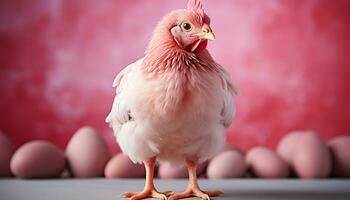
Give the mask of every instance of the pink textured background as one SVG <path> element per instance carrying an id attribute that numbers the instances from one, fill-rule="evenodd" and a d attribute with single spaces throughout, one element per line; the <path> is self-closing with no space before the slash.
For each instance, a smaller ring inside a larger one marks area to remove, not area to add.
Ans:
<path id="1" fill-rule="evenodd" d="M 103 120 L 108 113 L 114 97 L 114 90 L 111 86 L 114 76 L 124 67 L 142 56 L 153 29 L 159 19 L 172 9 L 185 7 L 187 0 L 146 0 L 142 1 L 108 0 L 101 1 L 69 0 L 35 0 L 31 1 L 19 0 L 2 0 L 0 6 L 0 127 L 17 145 L 33 139 L 47 139 L 63 147 L 77 128 L 83 125 L 91 125 L 97 128 L 106 139 L 113 150 L 117 151 L 111 131 Z M 237 98 L 238 115 L 229 133 L 230 142 L 246 149 L 256 145 L 264 145 L 275 147 L 277 142 L 287 131 L 295 129 L 314 129 L 320 132 L 323 138 L 328 139 L 340 134 L 350 134 L 350 0 L 288 0 L 284 1 L 276 0 L 204 0 L 205 9 L 212 19 L 212 27 L 217 36 L 217 41 L 208 45 L 215 59 L 228 69 L 239 85 L 243 95 Z"/>

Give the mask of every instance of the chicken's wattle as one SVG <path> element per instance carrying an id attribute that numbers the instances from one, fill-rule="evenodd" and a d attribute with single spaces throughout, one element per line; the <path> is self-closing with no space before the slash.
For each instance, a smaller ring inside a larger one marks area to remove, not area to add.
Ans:
<path id="1" fill-rule="evenodd" d="M 196 51 L 194 50 L 200 51 L 200 52 L 205 50 L 207 46 L 208 42 L 208 40 L 202 40 L 200 39 L 198 40 L 193 43 L 192 42 L 191 48 L 191 52 Z"/>
<path id="2" fill-rule="evenodd" d="M 198 51 L 204 51 L 206 49 L 208 42 L 208 40 L 205 40 L 201 42 L 197 48 Z"/>

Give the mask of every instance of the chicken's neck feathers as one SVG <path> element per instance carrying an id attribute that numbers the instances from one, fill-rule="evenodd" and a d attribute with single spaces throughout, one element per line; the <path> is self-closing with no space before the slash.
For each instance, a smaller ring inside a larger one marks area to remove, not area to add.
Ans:
<path id="1" fill-rule="evenodd" d="M 192 71 L 198 71 L 211 72 L 209 71 L 219 72 L 219 68 L 206 49 L 204 52 L 189 52 L 185 50 L 175 47 L 171 46 L 171 44 L 161 44 L 158 48 L 150 49 L 147 53 L 142 64 L 144 73 L 149 74 L 160 74 L 171 71 L 175 71 L 181 73 L 189 73 Z"/>

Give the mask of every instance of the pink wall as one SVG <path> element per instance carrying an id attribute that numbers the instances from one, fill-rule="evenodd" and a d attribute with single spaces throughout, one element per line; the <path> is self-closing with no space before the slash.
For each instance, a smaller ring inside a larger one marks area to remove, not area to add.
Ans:
<path id="1" fill-rule="evenodd" d="M 103 121 L 108 113 L 114 96 L 114 90 L 111 86 L 114 76 L 125 66 L 142 56 L 154 26 L 163 15 L 176 8 L 184 8 L 187 0 L 151 0 L 137 1 L 107 0 L 103 1 L 67 0 L 36 0 L 32 1 L 16 0 L 0 1 L 0 129 L 7 133 L 14 142 L 19 145 L 32 139 L 46 139 L 54 142 L 63 147 L 76 129 L 83 125 L 91 125 L 97 128 L 108 141 L 111 148 L 117 150 L 111 131 Z M 350 134 L 350 1 L 344 0 L 289 0 L 285 1 L 275 0 L 227 0 L 215 1 L 204 0 L 205 8 L 212 19 L 212 25 L 218 40 L 208 46 L 217 61 L 227 68 L 240 86 L 242 93 L 237 99 L 238 115 L 228 135 L 231 142 L 245 149 L 258 145 L 275 146 L 279 138 L 289 130 L 298 129 L 314 129 L 320 132 L 326 140 L 340 134 Z"/>

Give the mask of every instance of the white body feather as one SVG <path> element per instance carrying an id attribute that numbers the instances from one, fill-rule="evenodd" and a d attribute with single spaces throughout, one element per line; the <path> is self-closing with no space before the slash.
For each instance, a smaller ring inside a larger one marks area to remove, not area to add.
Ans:
<path id="1" fill-rule="evenodd" d="M 235 112 L 235 108 L 232 96 L 233 93 L 238 91 L 227 72 L 220 66 L 220 74 L 200 71 L 196 71 L 191 74 L 192 79 L 185 78 L 183 74 L 170 71 L 164 73 L 156 78 L 147 78 L 141 69 L 143 58 L 136 62 L 128 66 L 118 74 L 113 85 L 116 89 L 116 96 L 111 111 L 106 120 L 113 129 L 118 142 L 123 152 L 128 155 L 133 162 L 143 162 L 155 156 L 161 161 L 165 161 L 175 164 L 181 164 L 187 159 L 197 162 L 201 162 L 211 157 L 223 147 L 225 140 L 225 131 L 232 122 Z"/>

